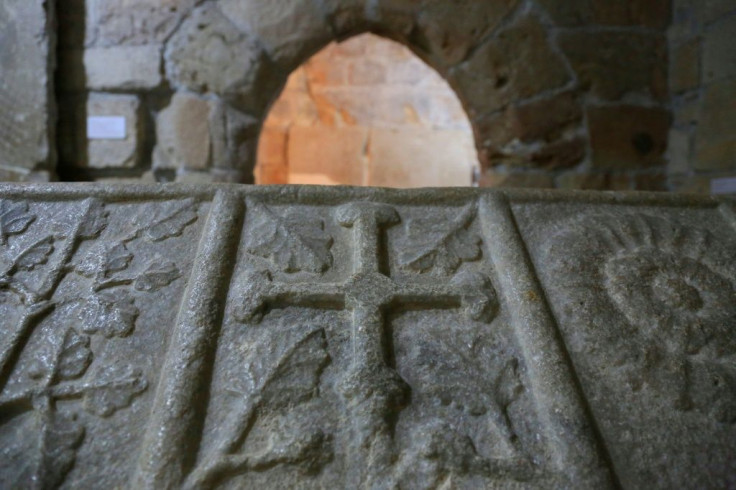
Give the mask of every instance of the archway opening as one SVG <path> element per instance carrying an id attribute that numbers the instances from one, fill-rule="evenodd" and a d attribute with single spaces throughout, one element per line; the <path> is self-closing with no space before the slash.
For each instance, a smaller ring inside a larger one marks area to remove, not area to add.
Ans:
<path id="1" fill-rule="evenodd" d="M 262 127 L 254 176 L 257 184 L 278 184 L 363 185 L 404 188 L 472 185 L 479 165 L 470 123 L 455 93 L 441 76 L 403 45 L 372 34 L 363 34 L 339 43 L 331 43 L 293 72 L 280 96 L 273 105 Z"/>

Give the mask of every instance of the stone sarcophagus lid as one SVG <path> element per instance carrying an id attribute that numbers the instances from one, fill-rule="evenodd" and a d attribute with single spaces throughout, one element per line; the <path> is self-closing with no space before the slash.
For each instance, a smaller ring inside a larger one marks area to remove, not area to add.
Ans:
<path id="1" fill-rule="evenodd" d="M 652 194 L 570 193 L 465 189 L 402 191 L 339 188 L 214 186 L 192 187 L 49 185 L 23 186 L 0 185 L 0 488 L 609 488 L 724 488 L 736 486 L 736 205 L 734 201 Z"/>

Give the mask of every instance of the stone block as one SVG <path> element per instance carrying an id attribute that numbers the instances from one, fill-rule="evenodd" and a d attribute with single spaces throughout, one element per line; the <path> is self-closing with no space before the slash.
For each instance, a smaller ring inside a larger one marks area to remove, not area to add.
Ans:
<path id="1" fill-rule="evenodd" d="M 576 73 L 581 86 L 596 96 L 606 100 L 618 100 L 629 94 L 644 95 L 661 102 L 668 100 L 668 77 L 667 46 L 664 35 L 632 32 L 621 33 L 615 32 L 592 32 L 575 30 L 560 33 L 558 40 L 561 47 Z"/>
<path id="2" fill-rule="evenodd" d="M 209 92 L 228 97 L 241 109 L 259 112 L 267 107 L 277 88 L 285 82 L 286 73 L 275 69 L 268 61 L 263 49 L 252 35 L 243 32 L 220 11 L 216 3 L 210 2 L 198 6 L 175 32 L 167 44 L 165 53 L 166 76 L 175 87 L 202 93 Z"/>
<path id="3" fill-rule="evenodd" d="M 86 45 L 98 47 L 127 46 L 158 44 L 165 42 L 175 29 L 190 12 L 197 2 L 196 0 L 86 0 L 86 9 L 81 12 L 87 15 L 81 24 L 83 34 L 86 26 Z M 68 10 L 66 0 L 63 10 Z"/>
<path id="4" fill-rule="evenodd" d="M 162 81 L 161 67 L 161 45 L 145 45 L 143 46 L 120 46 L 85 49 L 83 56 L 83 60 L 86 77 L 86 85 L 88 89 L 97 91 L 116 90 L 143 90 L 152 89 L 160 85 Z"/>
<path id="5" fill-rule="evenodd" d="M 317 1 L 271 0 L 267 2 L 232 0 L 219 0 L 219 7 L 226 16 L 241 29 L 252 34 L 263 44 L 269 55 L 287 70 L 291 71 L 309 58 L 312 54 L 332 41 L 333 35 L 326 19 L 318 9 Z"/>
<path id="6" fill-rule="evenodd" d="M 208 101 L 187 93 L 176 93 L 173 97 L 169 106 L 160 112 L 156 119 L 157 144 L 154 153 L 154 168 L 183 168 L 197 170 L 207 169 L 210 165 L 212 156 L 211 149 L 212 142 L 209 123 L 211 105 Z"/>
<path id="7" fill-rule="evenodd" d="M 670 87 L 673 93 L 678 94 L 690 90 L 698 88 L 700 84 L 700 39 L 693 39 L 678 46 L 672 49 L 671 53 L 670 82 Z"/>
<path id="8" fill-rule="evenodd" d="M 549 13 L 555 23 L 565 27 L 587 27 L 591 25 L 614 26 L 639 26 L 654 29 L 662 30 L 670 25 L 671 13 L 671 2 L 667 0 L 630 0 L 623 2 L 607 0 L 570 0 L 566 1 L 546 0 L 537 0 L 537 3 Z"/>
<path id="9" fill-rule="evenodd" d="M 77 122 L 89 121 L 89 117 L 115 117 L 124 119 L 125 135 L 123 139 L 86 139 L 86 150 L 87 166 L 93 168 L 129 168 L 140 164 L 140 153 L 144 129 L 142 119 L 140 115 L 141 108 L 138 96 L 132 95 L 118 95 L 93 93 L 88 96 L 85 113 Z M 90 123 L 86 122 L 84 125 L 78 126 L 76 129 L 83 138 Z"/>
<path id="10" fill-rule="evenodd" d="M 736 80 L 713 83 L 705 89 L 700 110 L 695 145 L 695 152 L 694 165 L 696 170 L 721 170 L 736 169 L 736 135 L 734 131 L 736 124 Z"/>
<path id="11" fill-rule="evenodd" d="M 483 146 L 491 147 L 500 146 L 515 140 L 527 143 L 539 140 L 548 142 L 556 140 L 566 133 L 576 129 L 582 121 L 583 113 L 579 100 L 574 92 L 563 92 L 563 93 L 526 103 L 509 105 L 502 111 L 483 117 L 476 121 L 475 127 L 477 135 Z"/>
<path id="12" fill-rule="evenodd" d="M 1 480 L 17 487 L 83 488 L 104 480 L 112 488 L 434 488 L 448 482 L 461 488 L 519 487 L 612 488 L 726 488 L 735 475 L 731 456 L 736 450 L 735 352 L 736 236 L 734 199 L 674 195 L 461 189 L 402 190 L 198 185 L 4 185 L 0 186 L 0 254 L 3 266 L 0 408 Z"/>
<path id="13" fill-rule="evenodd" d="M 693 162 L 691 161 L 692 149 L 692 135 L 690 130 L 676 129 L 671 129 L 669 133 L 668 139 L 667 162 L 668 160 L 667 170 L 669 175 L 683 175 L 689 173 L 693 168 Z"/>
<path id="14" fill-rule="evenodd" d="M 422 128 L 397 131 L 381 129 L 372 129 L 369 150 L 370 161 L 368 185 L 390 187 L 469 186 L 472 180 L 473 167 L 477 165 L 477 157 L 471 135 L 463 131 L 422 129 Z"/>
<path id="15" fill-rule="evenodd" d="M 52 28 L 55 20 L 53 4 L 40 0 L 4 0 L 0 5 L 0 165 L 28 171 L 35 170 L 52 170 L 55 165 L 54 137 L 55 119 L 55 107 L 53 93 L 53 73 L 55 58 L 53 49 L 55 37 Z"/>
<path id="16" fill-rule="evenodd" d="M 488 2 L 471 0 L 464 0 L 457 2 L 449 2 L 441 0 L 424 0 L 421 5 L 417 18 L 417 31 L 413 36 L 414 42 L 421 47 L 441 66 L 451 66 L 465 60 L 470 51 L 478 45 L 485 37 L 496 29 L 504 18 L 508 16 L 519 4 L 519 0 L 505 0 Z"/>
<path id="17" fill-rule="evenodd" d="M 288 170 L 290 183 L 308 183 L 302 180 L 310 175 L 320 175 L 326 178 L 325 183 L 329 182 L 340 183 L 347 185 L 365 185 L 364 174 L 365 163 L 368 157 L 367 149 L 369 129 L 361 127 L 350 127 L 334 128 L 317 126 L 313 127 L 294 126 L 290 129 L 288 137 Z"/>
<path id="18" fill-rule="evenodd" d="M 587 110 L 587 115 L 592 151 L 592 164 L 594 168 L 614 170 L 633 169 L 663 165 L 671 119 L 670 113 L 663 109 L 632 106 L 614 106 L 610 107 L 592 107 Z"/>
<path id="19" fill-rule="evenodd" d="M 567 84 L 571 79 L 563 60 L 549 45 L 547 33 L 542 25 L 535 17 L 527 16 L 498 34 L 475 50 L 472 56 L 450 73 L 449 78 L 458 91 L 461 98 L 467 102 L 470 119 L 501 109 L 511 102 L 526 99 L 547 90 L 557 89 Z"/>
<path id="20" fill-rule="evenodd" d="M 736 16 L 730 15 L 714 23 L 712 27 L 703 34 L 703 78 L 706 83 L 722 80 L 731 80 L 736 79 L 736 42 L 734 42 L 734 32 L 736 32 Z M 736 11 L 736 5 L 733 5 L 734 10 Z"/>

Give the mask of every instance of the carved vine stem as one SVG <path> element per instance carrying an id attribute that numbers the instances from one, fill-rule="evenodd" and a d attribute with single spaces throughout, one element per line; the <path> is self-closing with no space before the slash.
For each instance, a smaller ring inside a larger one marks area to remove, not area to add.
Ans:
<path id="1" fill-rule="evenodd" d="M 65 243 L 60 257 L 55 266 L 46 277 L 39 291 L 28 295 L 32 301 L 15 330 L 10 332 L 0 347 L 0 392 L 4 388 L 10 373 L 10 369 L 25 344 L 26 340 L 41 317 L 54 308 L 54 304 L 50 301 L 62 279 L 67 267 L 79 244 L 82 228 L 89 216 L 95 201 L 90 199 L 86 201 L 84 207 L 72 229 L 70 234 Z"/>

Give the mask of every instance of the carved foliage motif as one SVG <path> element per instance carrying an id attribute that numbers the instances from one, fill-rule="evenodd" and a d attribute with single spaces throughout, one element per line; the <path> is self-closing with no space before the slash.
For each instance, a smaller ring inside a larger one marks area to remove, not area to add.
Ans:
<path id="1" fill-rule="evenodd" d="M 453 220 L 448 225 L 436 223 L 418 223 L 412 220 L 408 226 L 408 239 L 401 245 L 404 250 L 399 260 L 402 267 L 421 273 L 430 271 L 437 275 L 448 275 L 456 272 L 463 262 L 474 261 L 480 259 L 482 254 L 480 246 L 481 238 L 470 229 L 476 213 L 475 207 L 467 207 Z"/>
<path id="2" fill-rule="evenodd" d="M 333 259 L 330 249 L 333 243 L 333 238 L 325 233 L 324 222 L 318 219 L 314 219 L 302 214 L 292 213 L 282 217 L 277 215 L 263 204 L 253 204 L 251 215 L 255 216 L 252 226 L 252 232 L 246 245 L 249 253 L 268 259 L 281 271 L 289 273 L 303 271 L 315 273 L 323 272 L 331 266 Z"/>
<path id="3" fill-rule="evenodd" d="M 109 212 L 101 201 L 89 199 L 77 205 L 69 217 L 39 215 L 25 202 L 0 201 L 2 269 L 0 273 L 0 287 L 6 301 L 17 302 L 22 312 L 18 323 L 3 325 L 4 339 L 0 356 L 0 419 L 4 421 L 30 409 L 30 422 L 39 426 L 32 433 L 40 437 L 33 447 L 5 447 L 5 456 L 19 450 L 25 464 L 13 466 L 12 479 L 4 482 L 14 487 L 48 488 L 60 485 L 74 464 L 76 452 L 85 439 L 85 417 L 108 417 L 129 406 L 149 385 L 141 369 L 128 365 L 95 365 L 95 350 L 106 343 L 129 336 L 135 331 L 139 311 L 133 291 L 150 292 L 165 287 L 179 277 L 180 273 L 174 264 L 157 258 L 143 266 L 137 264 L 129 246 L 137 240 L 161 241 L 178 234 L 196 219 L 196 203 L 188 201 L 164 208 L 165 212 L 126 236 L 117 238 L 102 233 L 108 228 Z M 67 276 L 80 278 L 72 294 L 58 288 Z M 77 253 L 85 242 L 93 242 L 84 254 Z"/>
<path id="4" fill-rule="evenodd" d="M 736 293 L 736 267 L 734 260 L 735 243 L 716 240 L 708 230 L 695 227 L 683 228 L 662 218 L 633 214 L 622 218 L 609 219 L 605 216 L 591 217 L 588 226 L 591 234 L 583 246 L 563 240 L 560 247 L 569 249 L 565 253 L 568 258 L 559 264 L 565 271 L 571 267 L 579 271 L 576 290 L 587 291 L 581 281 L 589 283 L 588 295 L 601 290 L 608 305 L 626 319 L 625 331 L 601 332 L 618 353 L 618 376 L 623 376 L 633 393 L 648 392 L 660 397 L 673 409 L 684 412 L 696 410 L 721 423 L 736 424 Z M 601 305 L 597 314 L 606 314 L 607 308 Z M 599 258 L 595 261 L 588 260 L 593 253 Z M 599 268 L 592 270 L 590 264 L 597 264 Z M 591 284 L 598 281 L 603 288 Z"/>
<path id="5" fill-rule="evenodd" d="M 429 286 L 392 276 L 376 257 L 393 253 L 385 248 L 385 229 L 400 223 L 399 213 L 390 206 L 370 203 L 340 207 L 327 219 L 306 216 L 298 208 L 284 218 L 260 204 L 250 203 L 251 218 L 246 218 L 246 256 L 232 288 L 235 301 L 230 309 L 232 329 L 244 329 L 242 347 L 229 349 L 233 371 L 224 380 L 243 379 L 238 384 L 221 387 L 236 398 L 222 421 L 212 424 L 217 434 L 206 447 L 188 481 L 188 488 L 207 488 L 246 472 L 267 470 L 279 465 L 297 467 L 308 473 L 320 473 L 329 462 L 340 459 L 348 486 L 407 487 L 431 488 L 442 483 L 449 474 L 525 481 L 533 477 L 534 469 L 520 444 L 508 410 L 524 390 L 515 356 L 502 356 L 482 350 L 467 352 L 467 342 L 486 345 L 483 334 L 498 312 L 498 301 L 481 259 L 480 237 L 474 232 L 475 206 L 465 207 L 449 225 L 431 226 L 411 220 L 404 246 L 410 251 L 395 261 L 414 272 L 444 276 L 441 286 Z M 411 358 L 397 373 L 395 354 L 381 340 L 390 326 L 384 314 L 406 306 L 410 310 L 458 309 L 466 315 L 443 313 L 454 324 L 467 326 L 466 336 L 446 335 L 443 328 L 421 333 L 407 327 L 409 352 L 402 353 L 404 360 Z M 322 274 L 332 265 L 333 236 L 347 236 L 353 272 L 344 282 L 330 283 L 323 279 L 303 283 L 283 282 L 277 272 Z M 292 306 L 343 311 L 341 325 L 306 325 L 288 310 Z M 397 416 L 410 398 L 414 407 L 403 423 L 401 441 L 393 441 Z M 337 403 L 328 413 L 345 412 L 345 418 L 327 423 L 319 407 L 326 403 Z M 476 447 L 476 441 L 496 446 L 496 452 Z M 263 270 L 262 258 L 268 259 L 273 270 Z M 337 225 L 349 229 L 349 235 L 339 235 Z M 481 438 L 471 435 L 481 426 Z M 471 426 L 464 426 L 465 419 L 473 419 Z"/>

